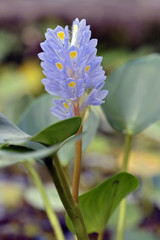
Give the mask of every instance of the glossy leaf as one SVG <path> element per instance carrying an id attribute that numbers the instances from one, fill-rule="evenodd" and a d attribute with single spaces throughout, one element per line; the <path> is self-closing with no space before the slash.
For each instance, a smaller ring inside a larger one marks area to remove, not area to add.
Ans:
<path id="1" fill-rule="evenodd" d="M 33 158 L 36 159 L 44 158 L 52 154 L 58 150 L 59 144 L 58 145 L 54 145 L 53 147 L 46 148 L 34 151 L 21 152 L 17 152 L 4 150 L 0 150 L 0 168 L 2 168 L 13 165 L 17 163 L 19 163 L 27 160 L 28 161 L 33 160 Z"/>
<path id="2" fill-rule="evenodd" d="M 48 94 L 44 94 L 33 102 L 26 111 L 22 117 L 20 121 L 19 126 L 22 130 L 32 135 L 51 124 L 55 123 L 59 121 L 59 119 L 52 115 L 49 109 L 53 106 L 52 99 L 54 98 Z M 91 110 L 91 112 L 88 118 L 84 124 L 83 127 L 83 131 L 87 133 L 83 135 L 83 150 L 84 150 L 88 147 L 92 140 L 93 139 L 98 127 L 99 119 L 95 111 Z M 63 165 L 67 165 L 70 160 L 74 157 L 74 144 L 66 144 L 58 153 L 60 160 Z"/>
<path id="3" fill-rule="evenodd" d="M 77 132 L 81 124 L 81 118 L 79 117 L 75 117 L 60 121 L 46 128 L 31 138 L 30 140 L 33 141 L 48 145 L 50 145 L 50 146 L 63 141 Z"/>
<path id="4" fill-rule="evenodd" d="M 106 102 L 102 106 L 105 114 L 109 122 L 113 128 L 119 131 L 123 132 L 127 132 L 131 134 L 135 134 L 140 132 L 157 120 L 160 119 L 160 92 L 160 77 L 159 73 L 160 65 L 160 54 L 152 54 L 147 56 L 130 61 L 123 65 L 118 68 L 110 75 L 105 87 L 109 90 L 109 93 Z"/>
<path id="5" fill-rule="evenodd" d="M 83 127 L 83 132 L 85 132 L 84 136 L 82 138 L 82 151 L 84 151 L 89 145 L 93 139 L 96 133 L 98 127 L 99 119 L 96 113 L 92 110 L 88 118 L 84 124 Z M 58 153 L 59 159 L 60 157 L 61 162 L 64 166 L 68 164 L 68 163 L 74 156 L 75 155 L 74 144 L 68 143 L 63 146 Z"/>
<path id="6" fill-rule="evenodd" d="M 19 146 L 12 146 L 8 148 L 0 150 L 0 168 L 2 168 L 16 164 L 27 160 L 28 161 L 32 161 L 33 159 L 39 161 L 41 160 L 39 159 L 43 159 L 49 156 L 54 154 L 56 152 L 65 144 L 69 142 L 73 142 L 72 143 L 82 137 L 82 135 L 78 134 L 80 135 L 73 136 L 69 138 L 63 142 L 50 147 L 43 147 L 42 145 L 42 148 L 37 150 L 30 150 L 26 148 L 23 148 Z"/>
<path id="7" fill-rule="evenodd" d="M 128 173 L 119 173 L 101 184 L 90 191 L 84 194 L 79 197 L 79 205 L 87 228 L 87 232 L 89 233 L 96 232 L 103 232 L 109 219 L 116 208 L 122 199 L 137 188 L 138 184 L 138 182 L 137 178 L 132 175 Z M 74 231 L 72 225 L 69 218 L 68 219 L 68 215 L 66 220 L 69 228 L 73 233 Z"/>
<path id="8" fill-rule="evenodd" d="M 74 117 L 69 119 L 63 120 L 49 126 L 33 136 L 31 136 L 27 134 L 20 129 L 10 121 L 2 114 L 0 112 L 0 144 L 13 144 L 18 145 L 23 144 L 29 141 L 32 141 L 41 143 L 45 145 L 50 145 L 50 146 L 63 141 L 77 132 L 81 124 L 81 118 L 79 117 Z"/>

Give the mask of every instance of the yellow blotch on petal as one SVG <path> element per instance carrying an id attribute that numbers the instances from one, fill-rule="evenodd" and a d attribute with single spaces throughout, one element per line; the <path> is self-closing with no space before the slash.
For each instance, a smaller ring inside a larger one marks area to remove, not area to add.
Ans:
<path id="1" fill-rule="evenodd" d="M 85 72 L 89 71 L 90 67 L 90 65 L 88 65 L 87 67 L 86 65 Z"/>
<path id="2" fill-rule="evenodd" d="M 74 25 L 74 29 L 73 31 L 75 34 L 78 30 L 78 25 Z"/>
<path id="3" fill-rule="evenodd" d="M 73 58 L 75 58 L 77 55 L 77 51 L 71 51 L 70 53 L 70 57 Z"/>
<path id="4" fill-rule="evenodd" d="M 65 102 L 64 101 L 63 106 L 68 109 L 69 109 L 69 105 Z"/>
<path id="5" fill-rule="evenodd" d="M 72 88 L 77 84 L 73 81 L 69 83 L 68 86 Z"/>
<path id="6" fill-rule="evenodd" d="M 63 40 L 65 36 L 65 34 L 62 30 L 61 32 L 58 32 L 57 34 L 60 39 Z"/>
<path id="7" fill-rule="evenodd" d="M 63 69 L 63 65 L 59 62 L 56 63 L 57 68 L 61 69 L 62 70 Z"/>

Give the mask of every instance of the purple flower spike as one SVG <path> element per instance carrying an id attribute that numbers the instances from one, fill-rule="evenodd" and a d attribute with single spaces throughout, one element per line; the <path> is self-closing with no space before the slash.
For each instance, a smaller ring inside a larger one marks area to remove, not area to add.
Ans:
<path id="1" fill-rule="evenodd" d="M 108 95 L 108 90 L 93 89 L 90 94 L 86 97 L 82 104 L 80 108 L 80 111 L 82 111 L 86 106 L 91 105 L 96 105 L 94 106 L 100 105 L 105 102 L 104 101 L 103 99 L 107 97 L 106 96 Z"/>
<path id="2" fill-rule="evenodd" d="M 72 106 L 70 104 L 63 100 L 59 100 L 53 99 L 54 107 L 53 107 L 49 110 L 51 110 L 51 114 L 52 113 L 60 119 L 62 120 L 68 118 L 72 117 L 74 116 Z"/>
<path id="3" fill-rule="evenodd" d="M 42 61 L 41 65 L 46 78 L 41 81 L 43 83 L 47 92 L 53 95 L 59 95 L 62 100 L 53 100 L 54 106 L 50 109 L 53 114 L 61 119 L 69 118 L 77 115 L 81 115 L 81 111 L 90 105 L 99 105 L 103 103 L 105 98 L 108 94 L 108 90 L 101 90 L 104 84 L 106 77 L 104 72 L 101 66 L 102 58 L 96 56 L 97 51 L 96 47 L 97 43 L 97 39 L 90 39 L 91 35 L 90 26 L 86 26 L 86 20 L 84 19 L 80 21 L 77 17 L 73 22 L 71 36 L 67 25 L 65 28 L 58 26 L 53 30 L 48 28 L 45 35 L 46 39 L 41 45 L 43 52 L 39 53 L 38 56 Z M 84 101 L 82 103 L 81 97 Z"/>

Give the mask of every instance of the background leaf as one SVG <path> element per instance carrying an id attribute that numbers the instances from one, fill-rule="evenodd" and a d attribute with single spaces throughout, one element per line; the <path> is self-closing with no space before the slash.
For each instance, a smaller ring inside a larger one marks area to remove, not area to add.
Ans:
<path id="1" fill-rule="evenodd" d="M 121 200 L 131 192 L 135 190 L 138 186 L 138 182 L 137 178 L 132 175 L 128 173 L 119 173 L 101 184 L 90 191 L 84 194 L 79 197 L 79 205 L 87 228 L 87 232 L 90 233 L 95 232 L 99 232 L 97 233 L 104 231 L 104 230 L 109 219 Z M 67 217 L 66 219 L 67 225 L 72 232 L 74 232 L 73 229 L 72 225 L 68 216 Z"/>
<path id="2" fill-rule="evenodd" d="M 106 82 L 106 88 L 109 92 L 106 102 L 102 105 L 104 112 L 110 123 L 113 128 L 119 131 L 128 133 L 135 134 L 143 130 L 151 124 L 160 118 L 160 104 L 158 104 L 160 101 L 160 77 L 159 73 L 160 65 L 160 54 L 152 54 L 147 56 L 131 61 L 121 66 L 112 73 L 109 77 L 109 81 Z"/>
<path id="3" fill-rule="evenodd" d="M 30 187 L 26 189 L 24 193 L 25 200 L 32 206 L 41 210 L 45 210 L 45 208 L 43 200 L 41 195 L 36 187 Z M 55 211 L 60 212 L 60 211 L 64 212 L 64 208 L 62 203 L 57 192 L 56 187 L 55 189 L 52 183 L 49 183 L 44 185 L 47 195 L 52 206 Z"/>
<path id="4" fill-rule="evenodd" d="M 138 230 L 132 229 L 134 230 L 127 230 L 124 235 L 124 240 L 138 240 L 142 239 L 149 240 L 157 240 L 159 239 L 150 232 L 149 231 L 147 232 L 143 230 Z M 116 239 L 115 238 L 115 236 L 113 236 L 112 240 Z"/>
<path id="5" fill-rule="evenodd" d="M 143 215 L 141 211 L 140 212 L 138 204 L 127 202 L 126 210 L 125 223 L 125 229 L 130 229 L 135 227 L 136 228 L 138 224 L 139 224 L 141 220 L 142 222 Z M 114 230 L 115 230 L 117 226 L 117 221 L 119 213 L 119 208 L 116 208 L 116 209 L 110 219 L 107 225 L 108 228 Z"/>
<path id="6" fill-rule="evenodd" d="M 51 114 L 50 109 L 53 105 L 52 100 L 53 98 L 54 97 L 48 94 L 45 94 L 41 96 L 33 101 L 32 102 L 26 110 L 22 116 L 18 125 L 20 128 L 21 129 L 31 135 L 33 135 L 52 124 L 58 122 L 59 120 L 58 118 Z"/>
<path id="7" fill-rule="evenodd" d="M 155 141 L 160 142 L 160 121 L 158 121 L 156 122 L 143 131 L 143 135 L 150 139 Z"/>
<path id="8" fill-rule="evenodd" d="M 0 114 L 0 144 L 10 143 L 11 144 L 13 143 L 17 144 L 22 143 L 29 140 L 31 136 L 27 134 L 20 129 L 10 121 L 1 113 Z"/>

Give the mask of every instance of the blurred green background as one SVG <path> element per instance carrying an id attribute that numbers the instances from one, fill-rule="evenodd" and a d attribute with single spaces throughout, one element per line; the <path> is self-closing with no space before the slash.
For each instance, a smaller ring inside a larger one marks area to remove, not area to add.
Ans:
<path id="1" fill-rule="evenodd" d="M 26 107 L 36 98 L 45 92 L 41 80 L 44 77 L 37 54 L 41 51 L 40 46 L 40 42 L 44 41 L 44 34 L 47 28 L 54 28 L 58 25 L 65 26 L 66 24 L 71 26 L 73 20 L 77 17 L 80 19 L 84 18 L 87 20 L 87 24 L 91 25 L 92 38 L 98 38 L 98 55 L 103 56 L 103 65 L 107 76 L 117 67 L 126 61 L 155 52 L 160 52 L 160 1 L 136 0 L 138 1 L 116 0 L 88 0 L 84 1 L 64 0 L 55 1 L 47 0 L 44 1 L 40 0 L 2 0 L 0 3 L 0 111 L 17 125 Z M 126 240 L 141 239 L 151 240 L 160 238 L 160 128 L 160 124 L 156 123 L 136 137 L 133 143 L 133 150 L 131 154 L 130 167 L 130 172 L 136 175 L 142 183 L 139 190 L 128 199 L 127 224 Z M 26 171 L 22 165 L 17 165 L 0 170 L 0 239 L 28 239 L 42 240 L 53 239 L 52 230 L 41 205 L 35 191 L 27 191 L 32 184 L 28 179 Z M 81 191 L 83 192 L 93 187 L 119 170 L 122 156 L 124 141 L 123 136 L 114 132 L 101 116 L 99 127 L 96 136 L 87 150 L 84 155 L 83 164 L 83 170 L 81 180 Z M 107 229 L 105 237 L 106 240 L 114 239 L 114 235 L 116 223 L 116 213 L 115 213 Z M 66 239 L 73 239 L 67 230 L 64 221 L 64 217 L 62 208 L 56 205 L 56 209 L 66 235 Z M 37 169 L 42 176 L 44 182 L 49 183 L 50 179 L 42 166 L 38 166 Z M 72 161 L 68 167 L 69 176 L 71 175 L 72 169 Z M 57 197 L 54 198 L 58 205 Z M 94 235 L 92 235 L 92 239 L 96 239 Z"/>

